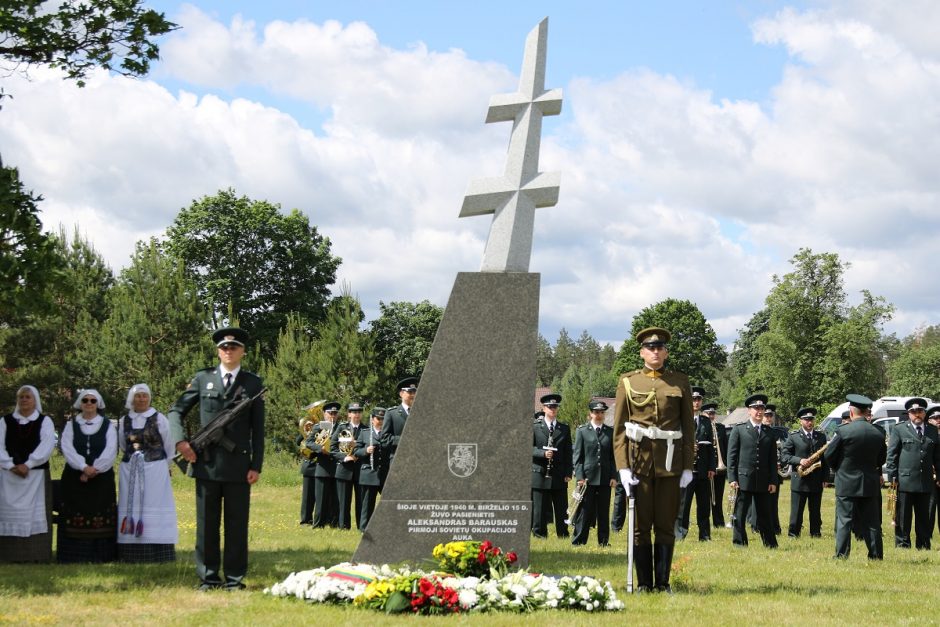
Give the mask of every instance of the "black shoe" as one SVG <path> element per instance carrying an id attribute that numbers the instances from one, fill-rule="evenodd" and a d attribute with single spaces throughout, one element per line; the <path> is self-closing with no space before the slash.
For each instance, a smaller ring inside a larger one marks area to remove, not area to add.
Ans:
<path id="1" fill-rule="evenodd" d="M 700 536 L 699 539 L 700 542 L 707 542 L 711 541 L 711 539 L 710 535 L 706 535 L 704 536 Z"/>
<path id="2" fill-rule="evenodd" d="M 222 581 L 212 580 L 204 581 L 198 586 L 197 585 L 197 590 L 204 592 L 208 591 L 221 589 L 225 585 Z"/>
<path id="3" fill-rule="evenodd" d="M 658 585 L 655 587 L 655 591 L 658 592 L 663 592 L 668 594 L 672 594 L 673 593 L 670 585 L 668 584 L 664 584 L 666 585 Z"/>
<path id="4" fill-rule="evenodd" d="M 799 538 L 800 536 L 800 534 L 791 532 L 789 534 L 788 532 L 788 537 L 793 538 Z"/>
<path id="5" fill-rule="evenodd" d="M 575 546 L 586 545 L 586 541 L 572 541 L 571 544 Z"/>
<path id="6" fill-rule="evenodd" d="M 225 591 L 236 591 L 245 590 L 247 586 L 240 581 L 232 581 L 226 583 L 224 587 Z"/>

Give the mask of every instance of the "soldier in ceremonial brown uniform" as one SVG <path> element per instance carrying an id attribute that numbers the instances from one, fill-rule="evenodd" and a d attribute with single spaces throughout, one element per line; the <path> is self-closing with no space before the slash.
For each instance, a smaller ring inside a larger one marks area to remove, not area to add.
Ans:
<path id="1" fill-rule="evenodd" d="M 650 327 L 635 335 L 645 367 L 623 374 L 617 388 L 614 430 L 614 455 L 623 485 L 635 494 L 636 525 L 634 538 L 637 590 L 670 591 L 669 577 L 675 541 L 675 523 L 680 504 L 680 492 L 692 479 L 694 436 L 690 385 L 687 375 L 664 369 L 670 332 L 662 328 Z"/>

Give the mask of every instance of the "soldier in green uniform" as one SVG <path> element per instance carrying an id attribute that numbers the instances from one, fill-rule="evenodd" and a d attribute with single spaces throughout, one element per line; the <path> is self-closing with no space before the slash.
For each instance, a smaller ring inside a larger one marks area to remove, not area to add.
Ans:
<path id="1" fill-rule="evenodd" d="M 680 490 L 691 482 L 692 474 L 695 428 L 692 416 L 691 389 L 686 374 L 664 368 L 668 354 L 666 346 L 671 337 L 667 330 L 655 326 L 640 331 L 636 337 L 644 367 L 621 375 L 616 394 L 614 433 L 614 454 L 621 481 L 627 491 L 635 494 L 635 511 L 636 519 L 634 545 L 637 591 L 657 590 L 671 592 L 669 578 L 675 542 L 675 522 L 680 506 Z"/>
<path id="2" fill-rule="evenodd" d="M 386 412 L 384 408 L 377 407 L 372 409 L 371 416 L 371 424 L 368 428 L 360 430 L 354 455 L 362 462 L 359 475 L 359 485 L 363 494 L 360 524 L 358 528 L 362 531 L 366 529 L 370 518 L 375 509 L 377 495 L 381 493 L 388 473 L 388 456 L 386 447 L 381 443 L 381 432 Z"/>
<path id="3" fill-rule="evenodd" d="M 199 371 L 168 413 L 171 433 L 177 451 L 191 464 L 196 483 L 196 507 L 197 521 L 195 559 L 202 590 L 224 587 L 231 590 L 243 589 L 248 560 L 248 523 L 251 485 L 257 482 L 262 468 L 264 448 L 264 404 L 261 396 L 253 401 L 248 409 L 226 428 L 226 435 L 235 445 L 232 452 L 221 446 L 213 446 L 197 455 L 186 439 L 183 428 L 183 420 L 187 413 L 198 404 L 200 425 L 205 426 L 223 410 L 245 398 L 257 395 L 264 389 L 260 377 L 240 368 L 249 334 L 242 329 L 231 327 L 217 330 L 212 337 L 218 348 L 219 366 Z M 220 530 L 224 510 L 224 557 L 220 547 Z"/>
<path id="4" fill-rule="evenodd" d="M 323 416 L 326 420 L 314 426 L 306 442 L 306 446 L 312 451 L 316 458 L 315 485 L 315 510 L 312 524 L 314 528 L 329 527 L 337 527 L 339 519 L 338 499 L 336 489 L 336 461 L 331 452 L 331 444 L 333 436 L 337 433 L 339 425 L 338 417 L 340 403 L 332 401 L 324 404 Z"/>
<path id="5" fill-rule="evenodd" d="M 771 494 L 777 490 L 777 457 L 776 436 L 769 428 L 764 426 L 762 420 L 767 398 L 764 394 L 754 394 L 746 399 L 745 404 L 748 408 L 749 420 L 734 427 L 729 437 L 727 466 L 729 485 L 739 490 L 733 517 L 733 545 L 747 546 L 746 518 L 748 509 L 752 507 L 756 510 L 757 527 L 764 545 L 769 548 L 777 548 L 777 542 L 770 514 Z"/>
<path id="6" fill-rule="evenodd" d="M 940 446 L 936 427 L 926 422 L 927 401 L 922 398 L 911 398 L 904 404 L 910 421 L 899 422 L 891 431 L 887 452 L 886 472 L 888 481 L 897 484 L 897 494 L 895 532 L 895 547 L 910 548 L 912 517 L 915 531 L 916 548 L 930 550 L 932 530 L 932 524 L 929 518 L 929 508 L 931 495 L 935 487 L 937 474 L 940 470 Z"/>
<path id="7" fill-rule="evenodd" d="M 540 398 L 543 408 L 543 416 L 535 420 L 533 427 L 533 454 L 532 477 L 533 515 L 532 533 L 537 537 L 547 537 L 547 526 L 554 519 L 556 535 L 562 539 L 570 536 L 565 520 L 567 511 L 567 485 L 573 474 L 573 454 L 571 433 L 568 425 L 557 421 L 557 414 L 562 398 L 560 394 L 547 394 Z"/>
<path id="8" fill-rule="evenodd" d="M 775 436 L 776 456 L 776 461 L 774 469 L 773 478 L 776 484 L 776 489 L 770 496 L 770 520 L 776 535 L 780 534 L 782 530 L 779 518 L 779 504 L 780 488 L 787 473 L 784 469 L 784 464 L 780 455 L 782 445 L 788 436 L 788 432 L 785 428 L 776 425 L 776 404 L 766 404 L 763 419 L 764 426 L 768 427 L 770 433 Z"/>
<path id="9" fill-rule="evenodd" d="M 819 453 L 826 445 L 827 439 L 824 433 L 814 429 L 816 409 L 809 407 L 799 408 L 797 414 L 800 424 L 800 428 L 791 432 L 783 445 L 781 454 L 783 462 L 791 467 L 791 500 L 788 536 L 795 538 L 800 537 L 805 509 L 809 504 L 809 528 L 811 537 L 821 537 L 821 504 L 824 480 L 828 477 L 829 469 Z M 803 476 L 798 473 L 802 469 L 805 473 L 812 463 L 810 460 L 815 454 L 818 459 L 819 467 Z"/>
<path id="10" fill-rule="evenodd" d="M 382 435 L 383 445 L 387 448 L 389 456 L 389 464 L 392 463 L 407 419 L 416 396 L 418 377 L 407 377 L 399 382 L 397 388 L 401 401 L 400 405 L 387 409 L 382 429 Z"/>
<path id="11" fill-rule="evenodd" d="M 355 509 L 357 529 L 361 529 L 362 492 L 359 486 L 359 478 L 361 463 L 354 453 L 360 431 L 364 430 L 361 425 L 362 405 L 358 403 L 352 403 L 347 406 L 347 421 L 340 423 L 331 437 L 331 454 L 335 462 L 335 474 L 338 510 L 338 526 L 343 529 L 351 529 L 351 510 Z"/>
<path id="12" fill-rule="evenodd" d="M 869 559 L 883 560 L 883 545 L 881 527 L 881 504 L 880 485 L 882 481 L 881 468 L 886 459 L 886 446 L 883 433 L 867 421 L 873 402 L 868 397 L 851 393 L 845 398 L 850 404 L 850 423 L 839 426 L 824 454 L 825 460 L 835 471 L 836 514 L 835 533 L 835 557 L 848 559 L 851 549 L 851 539 L 854 520 L 858 520 L 867 546 Z"/>
<path id="13" fill-rule="evenodd" d="M 589 403 L 590 421 L 577 429 L 573 455 L 574 476 L 579 487 L 586 484 L 578 512 L 574 520 L 575 527 L 572 545 L 586 545 L 590 527 L 597 525 L 597 538 L 599 546 L 607 546 L 609 542 L 609 519 L 611 490 L 616 484 L 616 473 L 613 452 L 613 428 L 604 425 L 604 416 L 609 407 L 602 401 L 593 401 Z"/>
<path id="14" fill-rule="evenodd" d="M 712 492 L 717 464 L 717 454 L 714 449 L 714 438 L 711 421 L 701 413 L 705 392 L 704 388 L 693 386 L 692 391 L 693 416 L 695 424 L 695 448 L 692 482 L 682 490 L 682 502 L 676 524 L 676 538 L 682 540 L 687 536 L 690 519 L 691 507 L 694 498 L 697 512 L 696 516 L 699 533 L 699 541 L 711 541 L 710 521 Z"/>
<path id="15" fill-rule="evenodd" d="M 724 516 L 724 491 L 727 475 L 727 468 L 725 464 L 727 457 L 728 435 L 727 428 L 721 423 L 717 422 L 717 403 L 708 403 L 702 405 L 702 413 L 711 421 L 715 450 L 718 460 L 716 467 L 716 473 L 713 481 L 714 487 L 714 499 L 711 504 L 712 522 L 714 528 L 730 527 L 730 522 L 726 524 Z"/>

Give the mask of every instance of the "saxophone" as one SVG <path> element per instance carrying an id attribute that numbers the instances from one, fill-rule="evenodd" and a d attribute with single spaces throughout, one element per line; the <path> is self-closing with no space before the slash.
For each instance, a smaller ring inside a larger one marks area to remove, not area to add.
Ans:
<path id="1" fill-rule="evenodd" d="M 801 465 L 797 467 L 797 473 L 800 477 L 804 477 L 810 474 L 822 466 L 822 455 L 830 443 L 827 441 L 824 445 L 810 456 L 807 460 L 809 463 L 804 469 Z"/>
<path id="2" fill-rule="evenodd" d="M 735 507 L 738 496 L 739 487 L 729 483 L 729 488 L 727 496 L 727 509 L 726 516 L 733 524 L 736 520 L 735 511 Z"/>

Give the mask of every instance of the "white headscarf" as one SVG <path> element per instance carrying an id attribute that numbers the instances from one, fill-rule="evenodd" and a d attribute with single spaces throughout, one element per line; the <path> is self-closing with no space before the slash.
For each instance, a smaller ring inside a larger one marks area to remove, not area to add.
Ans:
<path id="1" fill-rule="evenodd" d="M 78 394 L 72 408 L 81 409 L 81 399 L 86 396 L 94 396 L 97 400 L 97 408 L 102 410 L 105 406 L 104 399 L 96 389 L 84 389 Z"/>
<path id="2" fill-rule="evenodd" d="M 133 409 L 133 400 L 136 393 L 144 392 L 152 399 L 152 392 L 148 385 L 144 383 L 138 383 L 131 387 L 128 392 L 125 405 L 126 409 L 131 410 Z"/>
<path id="3" fill-rule="evenodd" d="M 35 410 L 28 416 L 23 415 L 20 411 L 19 402 L 17 398 L 17 403 L 13 416 L 19 419 L 31 419 L 41 414 L 42 410 L 41 402 L 37 388 L 31 385 L 22 385 L 17 391 L 17 397 L 24 390 L 28 390 L 32 395 L 35 401 Z"/>

